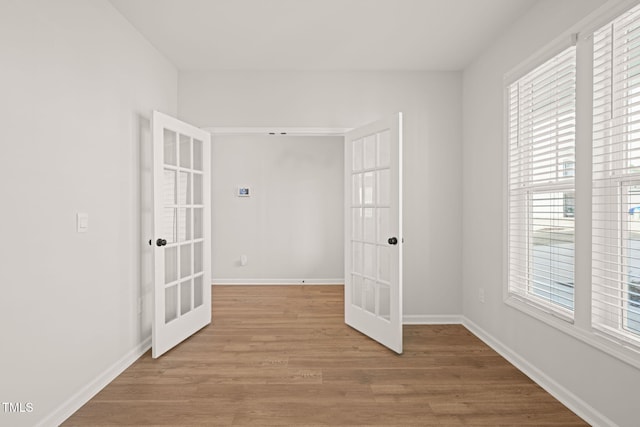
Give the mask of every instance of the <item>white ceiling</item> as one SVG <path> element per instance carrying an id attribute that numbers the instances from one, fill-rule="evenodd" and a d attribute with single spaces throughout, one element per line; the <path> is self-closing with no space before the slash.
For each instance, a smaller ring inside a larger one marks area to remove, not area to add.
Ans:
<path id="1" fill-rule="evenodd" d="M 536 0 L 109 0 L 117 9 L 160 51 L 181 70 L 223 69 L 233 70 L 462 70 L 503 31 L 530 8 Z"/>

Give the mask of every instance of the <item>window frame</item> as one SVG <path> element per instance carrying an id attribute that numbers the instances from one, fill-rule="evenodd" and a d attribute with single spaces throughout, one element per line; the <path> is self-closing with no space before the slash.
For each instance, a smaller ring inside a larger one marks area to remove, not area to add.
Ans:
<path id="1" fill-rule="evenodd" d="M 569 323 L 573 322 L 574 310 L 567 308 L 534 294 L 531 289 L 532 285 L 531 224 L 533 220 L 532 205 L 536 193 L 563 193 L 562 209 L 564 214 L 564 194 L 573 193 L 575 198 L 575 168 L 573 174 L 565 174 L 564 170 L 556 169 L 556 175 L 552 182 L 529 182 L 520 184 L 520 189 L 512 190 L 512 176 L 514 172 L 511 167 L 511 135 L 512 119 L 510 106 L 512 101 L 512 86 L 518 83 L 550 61 L 566 54 L 568 49 L 575 49 L 577 39 L 572 36 L 561 40 L 535 55 L 505 76 L 503 83 L 504 97 L 504 149 L 505 183 L 504 188 L 505 210 L 504 216 L 505 232 L 504 253 L 505 273 L 504 299 L 506 303 L 521 309 L 525 307 L 550 315 Z M 511 201 L 515 194 L 519 194 L 521 199 L 525 200 L 525 206 L 521 206 L 522 211 L 520 220 L 526 229 L 521 235 L 515 235 L 526 248 L 526 253 L 520 255 L 520 259 L 515 258 L 511 251 L 514 234 L 511 228 Z M 515 260 L 527 274 L 525 289 L 513 289 L 511 278 L 511 268 Z M 567 160 L 562 161 L 561 151 L 556 147 L 552 155 L 558 164 L 567 165 Z M 576 124 L 574 123 L 573 136 L 574 144 L 573 149 L 574 155 L 570 162 L 575 167 L 576 133 Z M 532 159 L 534 154 L 530 151 L 526 160 L 528 166 L 536 163 Z M 576 93 L 574 90 L 573 113 L 575 123 L 577 104 L 575 100 Z M 522 179 L 528 173 L 517 171 L 518 179 Z M 576 59 L 573 65 L 577 71 L 577 51 L 572 53 Z M 521 117 L 517 117 L 518 125 Z M 559 141 L 554 141 L 557 147 Z M 575 276 L 575 262 L 573 275 Z"/>

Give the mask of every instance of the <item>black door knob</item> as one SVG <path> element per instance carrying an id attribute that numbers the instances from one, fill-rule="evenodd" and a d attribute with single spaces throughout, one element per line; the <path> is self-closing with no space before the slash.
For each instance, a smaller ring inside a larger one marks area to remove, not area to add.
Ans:
<path id="1" fill-rule="evenodd" d="M 165 239 L 158 238 L 156 242 L 156 245 L 160 247 L 162 246 L 166 246 L 167 242 Z"/>
<path id="2" fill-rule="evenodd" d="M 388 243 L 391 245 L 395 245 L 399 242 L 398 241 L 396 237 L 392 237 L 388 239 Z"/>

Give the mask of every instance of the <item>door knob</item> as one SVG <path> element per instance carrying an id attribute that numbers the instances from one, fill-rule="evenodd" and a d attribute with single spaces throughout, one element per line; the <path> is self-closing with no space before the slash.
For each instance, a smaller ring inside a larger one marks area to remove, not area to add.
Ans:
<path id="1" fill-rule="evenodd" d="M 158 240 L 157 238 L 156 244 L 158 247 L 165 246 L 166 246 L 167 242 L 165 239 L 163 239 L 159 238 Z"/>
<path id="2" fill-rule="evenodd" d="M 392 237 L 388 239 L 388 243 L 391 245 L 395 245 L 399 242 L 398 241 L 396 237 Z"/>

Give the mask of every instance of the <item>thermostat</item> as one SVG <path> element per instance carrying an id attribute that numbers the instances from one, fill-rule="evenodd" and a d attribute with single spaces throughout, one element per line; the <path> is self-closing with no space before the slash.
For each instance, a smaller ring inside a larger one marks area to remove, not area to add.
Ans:
<path id="1" fill-rule="evenodd" d="M 242 186 L 241 186 L 237 188 L 237 196 L 240 197 L 250 197 L 251 193 L 250 187 Z"/>

